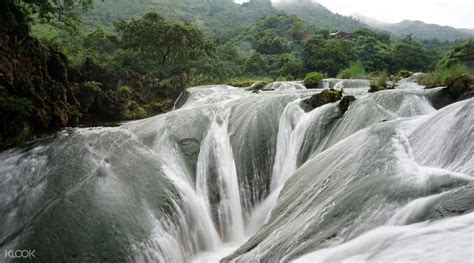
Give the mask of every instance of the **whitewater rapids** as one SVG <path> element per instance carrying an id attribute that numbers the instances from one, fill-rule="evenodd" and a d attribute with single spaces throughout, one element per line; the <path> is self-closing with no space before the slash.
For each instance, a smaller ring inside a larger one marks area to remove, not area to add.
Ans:
<path id="1" fill-rule="evenodd" d="M 474 99 L 464 100 L 439 109 L 434 109 L 432 101 L 441 88 L 428 90 L 406 80 L 399 83 L 399 89 L 368 94 L 367 80 L 324 81 L 322 87 L 343 88 L 344 94 L 357 97 L 346 112 L 341 112 L 337 101 L 309 111 L 301 102 L 322 89 L 306 90 L 300 82 L 278 82 L 269 85 L 259 94 L 224 85 L 190 88 L 180 96 L 173 111 L 147 119 L 123 123 L 117 127 L 75 128 L 0 153 L 0 250 L 36 249 L 36 262 L 88 261 L 135 262 L 400 262 L 474 262 Z M 1 255 L 0 262 L 16 261 Z"/>

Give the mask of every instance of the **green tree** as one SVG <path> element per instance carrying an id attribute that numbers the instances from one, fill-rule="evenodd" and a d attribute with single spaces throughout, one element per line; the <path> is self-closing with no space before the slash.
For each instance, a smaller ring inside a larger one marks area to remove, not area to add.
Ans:
<path id="1" fill-rule="evenodd" d="M 340 70 L 349 66 L 349 64 L 353 57 L 351 53 L 351 49 L 352 43 L 348 41 L 332 39 L 325 40 L 315 37 L 307 40 L 304 44 L 303 59 L 305 66 L 308 71 L 315 71 L 326 72 L 330 76 L 335 76 Z"/>
<path id="2" fill-rule="evenodd" d="M 246 60 L 245 67 L 245 73 L 250 76 L 264 76 L 268 75 L 268 71 L 269 67 L 268 64 L 268 60 L 261 54 L 257 52 L 253 52 L 250 57 Z"/>
<path id="3" fill-rule="evenodd" d="M 370 72 L 386 70 L 391 64 L 391 60 L 390 56 L 391 52 L 391 46 L 385 42 L 380 41 L 375 35 L 370 33 L 364 34 L 355 34 L 355 38 L 353 40 L 353 53 L 357 59 L 361 61 L 365 69 L 366 69 Z M 368 32 L 364 30 L 363 32 Z"/>
<path id="4" fill-rule="evenodd" d="M 287 51 L 288 49 L 287 41 L 283 38 L 279 36 L 275 33 L 270 30 L 266 30 L 261 36 L 257 36 L 255 42 L 255 47 L 256 51 L 262 54 L 279 54 Z"/>
<path id="5" fill-rule="evenodd" d="M 212 54 L 212 48 L 202 32 L 189 23 L 181 24 L 168 23 L 164 18 L 155 13 L 149 13 L 138 19 L 133 19 L 129 22 L 121 21 L 115 24 L 121 38 L 121 45 L 124 50 L 129 50 L 141 60 L 145 60 L 153 67 L 159 67 L 162 75 L 168 75 L 180 72 L 189 71 L 195 61 L 199 60 L 203 57 Z"/>
<path id="6" fill-rule="evenodd" d="M 278 59 L 275 71 L 274 76 L 277 77 L 279 76 L 289 78 L 295 78 L 302 77 L 304 69 L 301 60 L 293 54 L 289 53 L 284 53 L 279 56 Z"/>
<path id="7" fill-rule="evenodd" d="M 95 31 L 92 32 L 85 37 L 84 36 L 84 41 L 83 45 L 86 49 L 94 51 L 98 51 L 100 52 L 109 54 L 114 52 L 118 48 L 119 44 L 117 37 L 106 33 L 101 27 L 97 27 Z"/>
<path id="8" fill-rule="evenodd" d="M 425 69 L 436 61 L 436 52 L 431 52 L 427 48 L 423 47 L 420 43 L 412 39 L 413 38 L 409 35 L 404 38 L 396 43 L 393 50 L 392 57 L 393 63 L 392 72 L 396 72 L 402 69 L 413 71 L 420 71 Z"/>
<path id="9" fill-rule="evenodd" d="M 77 17 L 76 13 L 78 5 L 84 9 L 87 9 L 93 2 L 93 0 L 69 0 L 61 1 L 39 0 L 28 0 L 24 1 L 12 0 L 2 0 L 0 3 L 0 25 L 8 26 L 30 22 L 32 21 L 34 17 L 46 21 L 53 21 L 53 20 L 71 25 L 73 21 L 75 21 Z"/>

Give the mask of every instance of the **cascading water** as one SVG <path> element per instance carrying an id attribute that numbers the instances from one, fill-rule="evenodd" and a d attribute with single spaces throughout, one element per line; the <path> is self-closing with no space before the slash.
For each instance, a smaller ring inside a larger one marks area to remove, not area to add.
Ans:
<path id="1" fill-rule="evenodd" d="M 0 249 L 35 249 L 38 261 L 208 262 L 285 262 L 383 261 L 420 259 L 424 261 L 468 261 L 473 258 L 471 233 L 474 214 L 474 148 L 474 99 L 462 101 L 436 111 L 432 106 L 431 99 L 440 89 L 425 90 L 408 80 L 399 82 L 399 89 L 368 94 L 367 81 L 326 80 L 324 86 L 344 88 L 344 93 L 357 96 L 346 112 L 341 112 L 337 101 L 305 112 L 300 101 L 321 90 L 305 90 L 301 83 L 281 82 L 270 85 L 276 91 L 264 91 L 258 94 L 225 85 L 190 88 L 181 95 L 173 112 L 108 128 L 86 128 L 67 130 L 24 146 L 0 153 Z M 0 262 L 11 260 L 0 256 Z"/>
<path id="2" fill-rule="evenodd" d="M 229 113 L 226 114 L 226 110 L 222 109 L 224 116 L 217 114 L 211 124 L 208 132 L 202 143 L 198 159 L 197 166 L 196 184 L 198 193 L 209 203 L 210 199 L 208 186 L 211 184 L 215 184 L 218 203 L 216 211 L 217 217 L 217 223 L 220 231 L 225 240 L 230 241 L 242 240 L 244 237 L 244 227 L 242 210 L 238 180 L 232 150 L 229 139 L 228 130 Z M 214 177 L 209 173 L 215 172 Z"/>

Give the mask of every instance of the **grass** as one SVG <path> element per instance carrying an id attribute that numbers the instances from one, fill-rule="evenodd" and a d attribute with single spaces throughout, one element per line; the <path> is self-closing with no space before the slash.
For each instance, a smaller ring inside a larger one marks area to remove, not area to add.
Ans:
<path id="1" fill-rule="evenodd" d="M 340 71 L 337 76 L 338 78 L 349 79 L 361 79 L 366 77 L 366 72 L 362 63 L 363 62 L 358 61 L 356 62 L 351 62 L 349 67 Z"/>
<path id="2" fill-rule="evenodd" d="M 450 66 L 440 66 L 436 67 L 434 71 L 430 73 L 423 76 L 420 80 L 420 84 L 425 85 L 427 88 L 441 86 L 446 86 L 450 80 L 454 78 L 459 76 L 464 75 L 474 78 L 474 70 L 470 69 L 461 63 L 457 63 Z"/>
<path id="3" fill-rule="evenodd" d="M 370 78 L 370 88 L 369 92 L 376 92 L 378 91 L 387 89 L 387 86 L 388 76 L 387 72 L 381 72 L 376 75 L 372 75 Z"/>

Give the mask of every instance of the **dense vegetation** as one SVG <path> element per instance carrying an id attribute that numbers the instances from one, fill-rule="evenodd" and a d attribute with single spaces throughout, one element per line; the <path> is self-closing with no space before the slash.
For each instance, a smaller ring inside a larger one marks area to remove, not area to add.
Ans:
<path id="1" fill-rule="evenodd" d="M 238 86 L 243 86 L 275 80 L 305 79 L 309 87 L 316 87 L 321 77 L 370 78 L 384 86 L 388 76 L 401 72 L 430 71 L 441 72 L 441 68 L 463 67 L 463 72 L 473 66 L 465 61 L 472 61 L 472 54 L 464 50 L 472 50 L 472 41 L 464 46 L 460 44 L 443 57 L 443 51 L 449 50 L 451 43 L 434 40 L 420 42 L 409 35 L 402 38 L 393 38 L 386 33 L 367 29 L 353 19 L 333 14 L 323 7 L 303 0 L 294 5 L 281 3 L 276 10 L 268 0 L 253 0 L 242 5 L 235 4 L 232 0 L 179 0 L 175 1 L 155 0 L 106 0 L 102 2 L 82 1 L 65 1 L 66 5 L 59 7 L 46 0 L 33 0 L 28 2 L 14 1 L 1 2 L 1 26 L 0 103 L 2 128 L 0 140 L 1 147 L 15 144 L 34 134 L 49 132 L 65 126 L 145 117 L 171 109 L 173 101 L 186 86 L 210 83 L 227 83 Z M 340 38 L 330 35 L 336 30 L 346 30 L 352 32 Z M 320 10 L 313 16 L 304 10 L 307 5 Z"/>

